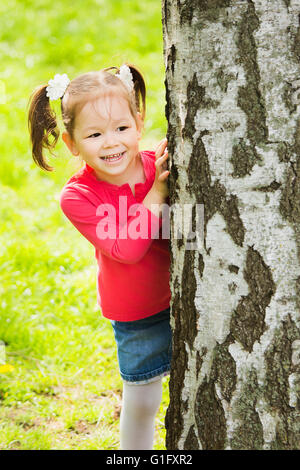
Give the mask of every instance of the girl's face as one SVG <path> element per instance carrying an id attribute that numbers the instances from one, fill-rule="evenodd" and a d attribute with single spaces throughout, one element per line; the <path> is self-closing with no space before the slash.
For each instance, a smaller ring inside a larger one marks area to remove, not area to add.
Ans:
<path id="1" fill-rule="evenodd" d="M 113 183 L 117 183 L 122 181 L 126 181 L 126 176 L 132 173 L 132 169 L 136 164 L 136 160 L 139 150 L 139 140 L 141 136 L 142 120 L 139 114 L 136 121 L 131 114 L 128 102 L 124 97 L 116 94 L 111 94 L 86 103 L 76 117 L 75 121 L 74 138 L 72 141 L 68 133 L 63 133 L 63 139 L 71 151 L 75 155 L 80 155 L 87 164 L 94 169 L 97 177 L 101 180 Z"/>

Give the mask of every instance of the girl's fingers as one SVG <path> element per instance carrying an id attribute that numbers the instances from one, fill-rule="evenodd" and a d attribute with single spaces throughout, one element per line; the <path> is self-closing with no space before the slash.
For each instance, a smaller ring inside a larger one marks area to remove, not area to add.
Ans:
<path id="1" fill-rule="evenodd" d="M 163 181 L 169 176 L 170 172 L 171 171 L 164 171 L 158 178 L 159 181 Z"/>
<path id="2" fill-rule="evenodd" d="M 155 150 L 155 152 L 156 154 L 162 145 L 163 145 L 164 141 L 163 139 L 162 141 L 160 141 Z"/>
<path id="3" fill-rule="evenodd" d="M 167 159 L 168 155 L 166 154 L 161 157 L 155 162 L 156 170 L 160 175 L 161 175 L 164 170 L 168 170 L 168 164 Z"/>
<path id="4" fill-rule="evenodd" d="M 168 152 L 165 152 L 163 155 L 157 158 L 155 164 L 158 163 L 159 165 L 163 162 L 168 158 Z"/>
<path id="5" fill-rule="evenodd" d="M 168 139 L 163 139 L 160 143 L 156 151 L 156 159 L 155 164 L 157 173 L 157 177 L 158 181 L 162 182 L 166 181 L 170 173 L 168 169 L 168 165 L 167 161 L 168 157 L 167 140 Z"/>
<path id="6" fill-rule="evenodd" d="M 161 146 L 167 143 L 167 138 L 163 138 L 165 139 L 162 139 L 159 143 L 157 147 L 157 149 Z"/>
<path id="7" fill-rule="evenodd" d="M 163 153 L 164 153 L 164 149 L 166 148 L 167 144 L 167 140 L 166 138 L 162 140 L 158 145 L 156 149 L 155 154 L 156 158 L 160 158 Z"/>

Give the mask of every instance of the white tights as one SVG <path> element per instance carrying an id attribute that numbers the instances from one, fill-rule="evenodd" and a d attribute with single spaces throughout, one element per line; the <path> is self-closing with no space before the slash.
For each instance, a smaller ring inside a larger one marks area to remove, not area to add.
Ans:
<path id="1" fill-rule="evenodd" d="M 121 450 L 152 450 L 153 446 L 155 423 L 155 418 L 161 402 L 162 396 L 162 378 L 158 380 L 144 385 L 129 385 L 123 382 L 123 391 L 122 406 L 120 418 L 120 442 Z"/>

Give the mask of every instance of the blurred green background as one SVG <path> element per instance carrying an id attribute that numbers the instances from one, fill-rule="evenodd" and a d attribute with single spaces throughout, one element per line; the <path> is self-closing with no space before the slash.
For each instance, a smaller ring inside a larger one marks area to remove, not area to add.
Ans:
<path id="1" fill-rule="evenodd" d="M 122 385 L 117 366 L 116 349 L 109 321 L 103 318 L 96 302 L 96 263 L 94 259 L 94 248 L 75 230 L 60 210 L 58 200 L 60 191 L 67 179 L 80 167 L 61 141 L 56 148 L 56 157 L 49 156 L 49 163 L 56 168 L 54 172 L 43 172 L 32 162 L 27 124 L 28 100 L 34 89 L 41 83 L 45 83 L 57 73 L 67 73 L 71 79 L 83 72 L 121 64 L 126 61 L 134 63 L 143 71 L 147 86 L 147 116 L 142 149 L 152 149 L 166 134 L 163 50 L 160 0 L 80 0 L 53 2 L 46 0 L 2 0 L 0 6 L 0 213 L 1 221 L 0 274 L 0 449 L 119 449 L 119 419 Z M 165 449 L 164 415 L 168 402 L 168 378 L 164 383 L 163 400 L 156 423 L 155 449 Z"/>

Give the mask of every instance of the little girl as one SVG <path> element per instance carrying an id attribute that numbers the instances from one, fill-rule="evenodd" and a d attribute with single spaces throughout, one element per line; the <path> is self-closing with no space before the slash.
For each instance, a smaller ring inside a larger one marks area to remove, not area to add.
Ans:
<path id="1" fill-rule="evenodd" d="M 83 74 L 70 81 L 66 74 L 56 76 L 46 85 L 41 86 L 32 94 L 28 118 L 34 162 L 45 170 L 52 171 L 43 154 L 43 148 L 51 150 L 56 146 L 59 135 L 55 113 L 51 108 L 50 101 L 60 98 L 62 116 L 65 129 L 61 137 L 73 155 L 78 156 L 85 162 L 83 167 L 70 178 L 61 191 L 60 204 L 63 212 L 80 233 L 93 244 L 98 265 L 97 286 L 97 300 L 103 315 L 111 321 L 117 346 L 119 368 L 123 383 L 122 409 L 120 419 L 120 449 L 153 449 L 154 421 L 162 398 L 162 377 L 169 373 L 172 348 L 171 333 L 169 321 L 170 307 L 169 267 L 170 261 L 168 240 L 162 238 L 163 204 L 168 200 L 167 139 L 162 140 L 155 151 L 138 151 L 145 114 L 145 104 L 146 92 L 144 78 L 135 66 L 124 64 L 119 68 L 113 67 Z"/>

